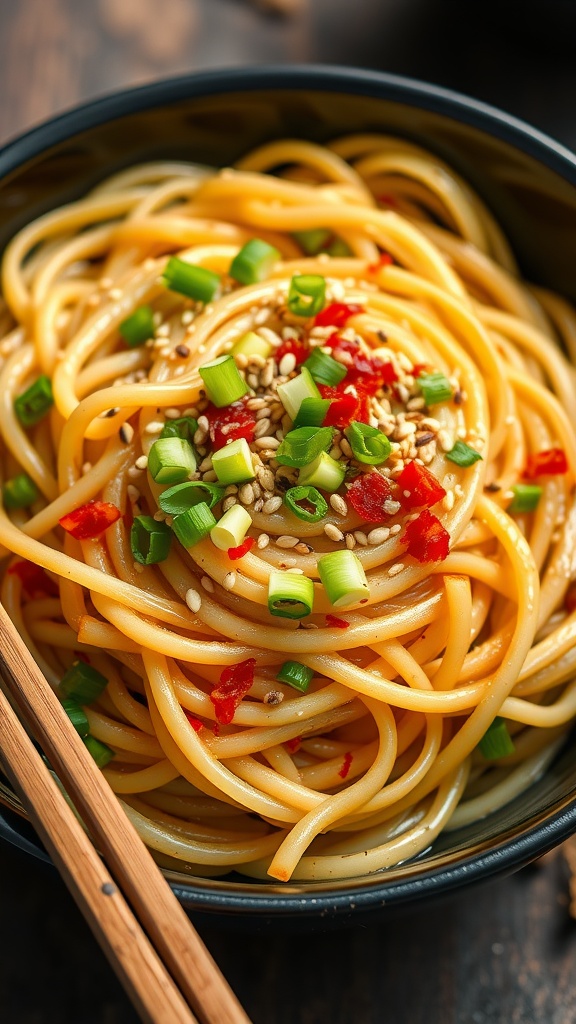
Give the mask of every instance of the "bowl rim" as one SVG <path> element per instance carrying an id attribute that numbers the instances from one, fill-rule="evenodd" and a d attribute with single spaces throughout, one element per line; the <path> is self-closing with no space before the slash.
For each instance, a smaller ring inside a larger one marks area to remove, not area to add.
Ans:
<path id="1" fill-rule="evenodd" d="M 223 68 L 160 79 L 148 84 L 114 91 L 73 107 L 8 140 L 0 149 L 0 180 L 49 149 L 81 133 L 129 115 L 191 99 L 218 95 L 223 93 L 259 91 L 265 89 L 344 93 L 393 101 L 443 115 L 474 128 L 480 129 L 522 151 L 576 186 L 576 156 L 569 149 L 532 125 L 491 105 L 462 93 L 410 77 L 356 68 L 309 64 L 275 66 L 265 65 Z M 554 847 L 576 831 L 576 780 L 574 794 L 563 799 L 545 819 L 523 824 L 519 835 L 492 843 L 491 848 L 458 858 L 452 866 L 428 867 L 405 878 L 369 882 L 363 887 L 338 883 L 338 890 L 304 884 L 285 887 L 263 885 L 257 892 L 258 883 L 243 882 L 236 892 L 227 891 L 225 883 L 202 885 L 166 873 L 177 896 L 189 910 L 238 915 L 247 914 L 278 917 L 330 915 L 338 917 L 351 912 L 413 902 L 422 896 L 438 896 L 472 882 L 476 882 L 517 869 Z M 0 808 L 0 840 L 51 864 L 47 854 L 14 827 Z"/>

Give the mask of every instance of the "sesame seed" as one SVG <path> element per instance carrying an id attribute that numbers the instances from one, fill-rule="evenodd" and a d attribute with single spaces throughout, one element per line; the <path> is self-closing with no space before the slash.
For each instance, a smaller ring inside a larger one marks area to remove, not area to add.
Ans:
<path id="1" fill-rule="evenodd" d="M 274 513 L 281 507 L 282 503 L 282 499 L 279 495 L 275 495 L 264 503 L 262 510 L 265 515 L 269 515 Z"/>
<path id="2" fill-rule="evenodd" d="M 246 404 L 248 409 L 252 411 L 256 411 L 261 410 L 267 407 L 267 401 L 263 398 L 254 398 L 249 400 Z"/>
<path id="3" fill-rule="evenodd" d="M 225 498 L 222 505 L 223 512 L 225 512 L 234 505 L 238 503 L 238 499 L 233 495 L 229 495 L 231 496 Z"/>
<path id="4" fill-rule="evenodd" d="M 291 352 L 285 354 L 281 360 L 278 368 L 280 375 L 288 375 L 296 368 L 296 356 Z"/>
<path id="5" fill-rule="evenodd" d="M 82 474 L 84 475 L 88 473 L 92 468 L 92 463 L 88 461 L 87 461 L 83 464 L 82 469 Z"/>
<path id="6" fill-rule="evenodd" d="M 401 506 L 400 502 L 390 498 L 387 498 L 383 504 L 383 509 L 386 514 L 391 515 L 395 515 L 399 510 Z"/>
<path id="7" fill-rule="evenodd" d="M 357 543 L 362 546 L 367 546 L 368 542 L 367 537 L 365 533 L 361 531 L 354 531 L 353 535 Z"/>
<path id="8" fill-rule="evenodd" d="M 276 690 L 272 690 L 265 694 L 263 701 L 264 703 L 271 706 L 276 706 L 283 702 L 284 696 L 282 692 Z"/>
<path id="9" fill-rule="evenodd" d="M 268 449 L 274 451 L 279 447 L 281 441 L 276 438 L 271 436 L 264 436 L 256 439 L 254 443 L 256 448 L 257 448 L 261 451 Z"/>
<path id="10" fill-rule="evenodd" d="M 271 426 L 271 421 L 268 417 L 258 420 L 254 435 L 256 439 L 267 436 Z"/>
<path id="11" fill-rule="evenodd" d="M 404 568 L 404 563 L 396 563 L 388 569 L 388 575 L 392 577 L 400 573 Z"/>
<path id="12" fill-rule="evenodd" d="M 342 541 L 344 538 L 344 534 L 334 525 L 328 522 L 324 527 L 324 532 L 329 539 L 336 542 Z"/>
<path id="13" fill-rule="evenodd" d="M 237 575 L 235 571 L 231 571 L 224 576 L 223 583 L 224 588 L 228 590 L 232 590 L 235 586 Z"/>
<path id="14" fill-rule="evenodd" d="M 164 427 L 164 421 L 151 421 L 145 428 L 144 432 L 147 434 L 153 434 L 161 432 Z"/>
<path id="15" fill-rule="evenodd" d="M 258 467 L 256 472 L 257 478 L 264 489 L 268 491 L 274 491 L 274 475 L 271 470 L 263 467 Z"/>
<path id="16" fill-rule="evenodd" d="M 188 607 L 193 613 L 197 613 L 200 609 L 201 605 L 201 596 L 197 591 L 193 589 L 189 589 L 186 593 L 185 598 L 186 603 Z"/>
<path id="17" fill-rule="evenodd" d="M 299 543 L 299 539 L 290 535 L 282 535 L 277 538 L 275 542 L 278 547 L 284 549 L 290 549 L 294 547 Z"/>
<path id="18" fill-rule="evenodd" d="M 140 492 L 133 484 L 127 484 L 127 495 L 129 500 L 134 504 L 139 500 L 140 496 Z"/>
<path id="19" fill-rule="evenodd" d="M 119 300 L 122 296 L 122 290 L 118 287 L 110 289 L 109 294 L 110 299 L 114 301 Z"/>
<path id="20" fill-rule="evenodd" d="M 189 356 L 190 352 L 189 347 L 183 344 L 178 344 L 175 348 L 175 353 L 180 357 L 185 358 Z"/>
<path id="21" fill-rule="evenodd" d="M 145 566 L 137 562 L 133 562 L 133 568 L 136 573 L 140 574 L 145 571 L 144 570 Z"/>
<path id="22" fill-rule="evenodd" d="M 146 455 L 142 455 L 136 460 L 135 465 L 137 469 L 143 470 L 147 468 L 148 464 L 148 458 Z"/>
<path id="23" fill-rule="evenodd" d="M 454 440 L 453 436 L 449 431 L 445 429 L 441 429 L 438 433 L 438 440 L 442 448 L 446 452 L 450 451 L 454 446 Z"/>
<path id="24" fill-rule="evenodd" d="M 135 466 L 130 466 L 127 472 L 128 476 L 132 479 L 138 478 L 141 474 L 143 470 L 141 470 Z"/>
<path id="25" fill-rule="evenodd" d="M 257 541 L 257 545 L 258 549 L 262 550 L 268 546 L 270 539 L 266 532 L 259 535 Z"/>
<path id="26" fill-rule="evenodd" d="M 346 547 L 350 550 L 353 550 L 356 545 L 356 541 L 353 534 L 347 533 L 345 536 Z"/>
<path id="27" fill-rule="evenodd" d="M 340 495 L 333 493 L 330 498 L 330 505 L 339 515 L 346 516 L 348 512 L 348 507 L 346 502 Z"/>
<path id="28" fill-rule="evenodd" d="M 390 528 L 390 535 L 393 536 L 397 535 L 401 530 L 402 528 L 400 524 L 396 524 L 391 527 Z"/>
<path id="29" fill-rule="evenodd" d="M 442 506 L 445 511 L 449 511 L 453 508 L 455 500 L 455 496 L 453 491 L 449 490 L 446 494 L 442 500 Z"/>
<path id="30" fill-rule="evenodd" d="M 295 546 L 294 551 L 300 554 L 305 555 L 312 553 L 313 550 L 312 547 L 305 542 L 301 541 Z"/>
<path id="31" fill-rule="evenodd" d="M 182 313 L 181 318 L 181 322 L 184 327 L 192 323 L 194 316 L 193 312 L 191 310 L 187 310 Z"/>
<path id="32" fill-rule="evenodd" d="M 251 483 L 246 483 L 239 488 L 238 496 L 242 504 L 246 506 L 250 506 L 255 501 L 255 496 L 253 487 Z"/>
<path id="33" fill-rule="evenodd" d="M 168 324 L 165 323 L 160 325 L 156 328 L 156 335 L 160 338 L 164 338 L 169 337 L 170 329 Z"/>
<path id="34" fill-rule="evenodd" d="M 384 527 L 382 528 L 377 528 L 370 531 L 367 537 L 368 543 L 370 545 L 379 545 L 385 542 L 389 538 L 390 534 L 389 528 Z"/>
<path id="35" fill-rule="evenodd" d="M 159 509 L 154 513 L 153 517 L 155 521 L 160 522 L 164 522 L 166 519 L 166 513 Z"/>

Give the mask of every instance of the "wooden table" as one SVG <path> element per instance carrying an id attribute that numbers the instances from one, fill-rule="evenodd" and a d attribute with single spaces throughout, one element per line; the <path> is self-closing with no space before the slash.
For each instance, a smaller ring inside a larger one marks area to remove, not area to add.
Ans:
<path id="1" fill-rule="evenodd" d="M 251 3 L 233 0 L 0 0 L 0 137 L 4 139 L 73 103 L 123 86 L 193 69 L 235 64 L 315 61 L 369 66 L 428 79 L 474 94 L 527 118 L 573 147 L 576 143 L 576 119 L 572 110 L 576 72 L 570 65 L 571 23 L 560 20 L 566 5 L 540 5 L 524 0 L 522 22 L 513 20 L 519 5 L 500 0 L 469 1 L 464 7 L 444 0 L 308 0 L 301 15 L 289 20 L 266 18 Z M 395 921 L 322 936 L 236 935 L 212 928 L 202 934 L 257 1024 L 571 1024 L 576 1021 L 576 926 L 568 916 L 566 868 L 561 854 L 517 875 L 461 894 L 439 907 L 411 912 Z M 131 1024 L 136 1018 L 59 878 L 4 848 L 0 850 L 0 916 L 3 928 L 0 962 L 0 1019 L 3 1024 Z"/>

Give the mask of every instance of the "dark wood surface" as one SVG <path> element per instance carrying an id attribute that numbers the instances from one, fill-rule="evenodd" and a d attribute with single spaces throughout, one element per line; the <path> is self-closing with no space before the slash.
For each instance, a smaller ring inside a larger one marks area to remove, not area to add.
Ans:
<path id="1" fill-rule="evenodd" d="M 467 0 L 466 5 L 444 0 L 310 0 L 293 19 L 266 17 L 248 0 L 0 0 L 0 141 L 83 99 L 127 85 L 194 69 L 236 64 L 317 61 L 379 68 L 451 86 L 497 104 L 525 118 L 572 146 L 576 145 L 574 38 L 576 22 L 570 2 L 523 0 Z M 576 1021 L 576 925 L 568 915 L 567 876 L 564 858 L 559 854 L 518 874 L 463 893 L 437 908 L 416 910 L 397 919 L 322 936 L 241 935 L 213 927 L 202 929 L 204 938 L 257 1024 L 571 1024 Z M 0 849 L 0 1024 L 133 1024 L 135 1015 L 67 892 L 57 877 L 4 848 Z"/>

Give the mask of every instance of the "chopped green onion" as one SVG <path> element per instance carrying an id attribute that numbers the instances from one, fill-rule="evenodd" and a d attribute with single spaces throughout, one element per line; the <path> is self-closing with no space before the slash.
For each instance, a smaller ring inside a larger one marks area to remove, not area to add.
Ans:
<path id="1" fill-rule="evenodd" d="M 313 605 L 314 593 L 314 584 L 308 577 L 294 573 L 274 570 L 270 573 L 268 592 L 268 610 L 273 615 L 291 619 L 299 619 L 311 613 Z"/>
<path id="2" fill-rule="evenodd" d="M 189 442 L 179 437 L 170 437 L 166 438 L 160 438 L 151 445 L 148 457 L 148 470 L 157 484 L 174 484 L 181 483 L 192 475 L 196 469 L 196 461 L 193 450 Z"/>
<path id="3" fill-rule="evenodd" d="M 312 350 L 311 354 L 303 364 L 303 368 L 307 368 L 316 382 L 330 386 L 334 386 L 341 382 L 347 375 L 347 368 L 340 362 L 327 353 L 317 347 Z"/>
<path id="4" fill-rule="evenodd" d="M 496 717 L 484 735 L 478 746 L 484 758 L 488 760 L 493 760 L 508 756 L 515 752 L 515 746 L 510 736 L 506 721 L 500 717 Z"/>
<path id="5" fill-rule="evenodd" d="M 276 459 L 279 464 L 294 467 L 303 467 L 315 460 L 320 453 L 328 448 L 332 442 L 333 430 L 329 427 L 300 427 L 289 432 L 284 438 L 276 452 Z"/>
<path id="6" fill-rule="evenodd" d="M 376 428 L 361 422 L 353 421 L 344 431 L 352 449 L 353 454 L 357 461 L 371 465 L 379 465 L 387 459 L 391 451 L 391 444 L 387 436 Z"/>
<path id="7" fill-rule="evenodd" d="M 321 395 L 308 369 L 303 366 L 301 373 L 289 380 L 285 383 L 278 386 L 277 393 L 279 398 L 291 419 L 295 420 L 302 404 L 307 399 L 320 399 Z"/>
<path id="8" fill-rule="evenodd" d="M 261 239 L 250 239 L 240 250 L 232 261 L 229 273 L 232 278 L 244 285 L 257 283 L 268 277 L 273 267 L 281 258 L 281 254 L 277 249 Z"/>
<path id="9" fill-rule="evenodd" d="M 322 251 L 326 251 L 326 246 L 334 237 L 332 230 L 321 228 L 317 228 L 294 232 L 293 236 L 307 255 L 316 255 Z"/>
<path id="10" fill-rule="evenodd" d="M 358 603 L 363 603 L 369 598 L 369 590 L 363 566 L 355 554 L 347 549 L 339 549 L 320 557 L 318 561 L 318 569 L 321 581 L 334 608 L 344 609 Z"/>
<path id="11" fill-rule="evenodd" d="M 239 547 L 244 540 L 247 532 L 253 523 L 248 511 L 240 503 L 230 507 L 216 524 L 210 532 L 211 540 L 218 549 L 227 550 L 232 547 Z"/>
<path id="12" fill-rule="evenodd" d="M 307 692 L 310 683 L 314 675 L 314 671 L 308 667 L 298 662 L 292 661 L 288 661 L 283 663 L 275 678 L 279 681 L 289 685 L 303 693 Z"/>
<path id="13" fill-rule="evenodd" d="M 512 487 L 514 496 L 510 504 L 506 510 L 511 513 L 520 513 L 531 512 L 535 510 L 539 502 L 542 492 L 542 486 L 531 484 L 517 484 Z"/>
<path id="14" fill-rule="evenodd" d="M 320 488 L 329 493 L 337 491 L 344 481 L 346 470 L 345 466 L 332 458 L 327 452 L 323 451 L 317 458 L 300 469 L 298 480 L 299 484 L 309 484 Z"/>
<path id="15" fill-rule="evenodd" d="M 216 524 L 216 519 L 205 502 L 201 502 L 189 508 L 183 513 L 175 517 L 172 523 L 172 528 L 181 544 L 186 548 L 192 547 L 207 536 Z"/>
<path id="16" fill-rule="evenodd" d="M 254 479 L 255 475 L 249 446 L 246 438 L 240 438 L 224 446 L 212 454 L 212 466 L 217 476 L 219 483 L 225 486 L 246 482 Z"/>
<path id="17" fill-rule="evenodd" d="M 170 290 L 206 304 L 213 299 L 221 283 L 221 279 L 219 275 L 208 269 L 172 256 L 167 263 L 162 276 L 163 283 Z"/>
<path id="18" fill-rule="evenodd" d="M 64 696 L 75 699 L 79 703 L 83 705 L 89 705 L 98 699 L 107 685 L 108 681 L 105 676 L 92 666 L 82 661 L 78 661 L 72 664 L 63 677 L 60 683 L 60 691 Z"/>
<path id="19" fill-rule="evenodd" d="M 112 749 L 89 734 L 82 739 L 84 743 L 99 768 L 105 767 L 114 757 L 115 753 Z"/>
<path id="20" fill-rule="evenodd" d="M 208 397 L 216 407 L 221 408 L 229 405 L 241 398 L 248 393 L 250 389 L 240 374 L 232 355 L 226 354 L 199 368 L 199 372 L 204 382 Z"/>
<path id="21" fill-rule="evenodd" d="M 119 333 L 126 342 L 129 348 L 139 347 L 154 336 L 154 327 L 153 312 L 150 306 L 146 305 L 138 308 L 127 318 L 120 323 L 119 328 Z"/>
<path id="22" fill-rule="evenodd" d="M 312 317 L 319 313 L 324 308 L 326 285 L 325 278 L 319 275 L 297 275 L 292 277 L 289 289 L 287 302 L 290 312 L 297 316 Z"/>
<path id="23" fill-rule="evenodd" d="M 461 467 L 468 467 L 472 465 L 477 461 L 482 459 L 480 453 L 459 439 L 454 445 L 452 449 L 445 454 L 446 458 Z"/>
<path id="24" fill-rule="evenodd" d="M 243 355 L 249 357 L 256 355 L 267 359 L 271 352 L 272 348 L 271 344 L 254 332 L 251 331 L 246 333 L 234 343 L 230 353 L 234 356 Z"/>
<path id="25" fill-rule="evenodd" d="M 87 736 L 89 732 L 89 723 L 85 712 L 78 702 L 72 698 L 67 698 L 62 701 L 63 707 L 72 724 L 81 737 Z"/>
<path id="26" fill-rule="evenodd" d="M 174 420 L 167 420 L 165 423 L 160 435 L 160 439 L 171 437 L 179 437 L 191 443 L 198 428 L 197 419 L 190 417 L 182 417 Z"/>
<path id="27" fill-rule="evenodd" d="M 221 500 L 224 495 L 224 488 L 210 482 L 199 480 L 197 481 L 188 481 L 169 488 L 159 495 L 158 500 L 161 509 L 169 515 L 178 515 L 183 513 L 189 508 L 202 502 L 206 503 L 211 508 Z"/>
<path id="28" fill-rule="evenodd" d="M 451 385 L 444 374 L 438 372 L 430 374 L 421 374 L 417 379 L 427 406 L 432 406 L 450 400 L 453 394 Z"/>
<path id="29" fill-rule="evenodd" d="M 163 522 L 157 521 L 150 516 L 140 515 L 135 518 L 131 527 L 130 540 L 131 548 L 134 559 L 139 563 L 145 565 L 158 564 L 167 558 L 170 551 L 172 535 L 169 527 Z"/>
<path id="30" fill-rule="evenodd" d="M 39 422 L 46 414 L 54 403 L 51 382 L 48 376 L 42 374 L 28 389 L 15 399 L 14 406 L 16 414 L 22 425 L 26 427 L 32 426 Z"/>
<path id="31" fill-rule="evenodd" d="M 2 490 L 4 507 L 8 509 L 28 508 L 39 498 L 39 492 L 33 480 L 24 472 L 5 482 Z"/>
<path id="32" fill-rule="evenodd" d="M 294 427 L 297 428 L 301 426 L 321 426 L 329 408 L 330 404 L 330 400 L 321 398 L 306 398 L 302 403 L 294 421 Z"/>
<path id="33" fill-rule="evenodd" d="M 328 505 L 325 499 L 314 486 L 306 485 L 300 485 L 292 488 L 285 492 L 284 500 L 285 504 L 296 517 L 304 522 L 316 523 L 328 513 Z"/>
<path id="34" fill-rule="evenodd" d="M 336 238 L 335 240 L 326 250 L 329 255 L 333 257 L 348 257 L 352 255 L 352 251 L 345 241 L 340 238 Z"/>

